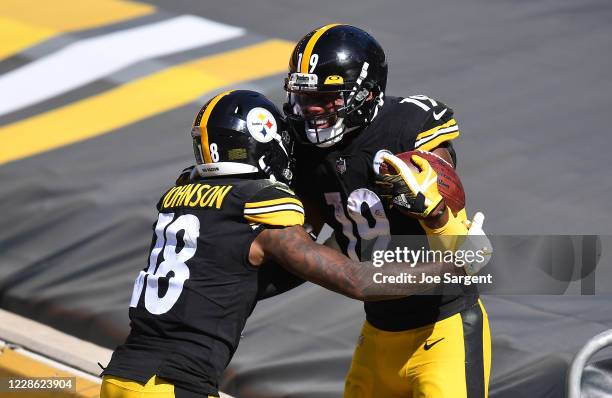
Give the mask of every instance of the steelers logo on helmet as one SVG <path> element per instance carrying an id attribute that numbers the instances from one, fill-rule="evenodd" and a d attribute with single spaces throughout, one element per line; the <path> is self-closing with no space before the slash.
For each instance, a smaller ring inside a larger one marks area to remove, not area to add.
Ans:
<path id="1" fill-rule="evenodd" d="M 246 121 L 248 130 L 252 137 L 259 142 L 266 143 L 273 140 L 277 133 L 277 122 L 271 112 L 264 108 L 256 107 L 251 109 L 247 115 Z"/>

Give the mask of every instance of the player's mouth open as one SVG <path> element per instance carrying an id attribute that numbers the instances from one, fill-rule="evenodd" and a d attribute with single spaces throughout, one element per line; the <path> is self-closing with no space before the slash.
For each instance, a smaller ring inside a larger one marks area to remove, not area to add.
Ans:
<path id="1" fill-rule="evenodd" d="M 323 119 L 312 119 L 308 121 L 309 127 L 312 128 L 322 129 L 331 127 L 333 124 L 330 118 L 325 118 Z"/>

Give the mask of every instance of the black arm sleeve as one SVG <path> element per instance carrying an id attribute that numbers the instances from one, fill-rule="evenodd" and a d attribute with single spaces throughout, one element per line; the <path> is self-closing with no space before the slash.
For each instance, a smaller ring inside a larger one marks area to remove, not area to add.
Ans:
<path id="1" fill-rule="evenodd" d="M 274 263 L 266 263 L 261 266 L 258 273 L 258 292 L 257 299 L 261 300 L 281 294 L 298 286 L 306 281 L 288 271 Z"/>

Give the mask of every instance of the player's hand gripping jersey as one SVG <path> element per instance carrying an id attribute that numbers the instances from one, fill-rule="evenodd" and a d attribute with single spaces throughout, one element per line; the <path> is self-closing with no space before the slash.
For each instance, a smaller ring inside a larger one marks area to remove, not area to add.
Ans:
<path id="1" fill-rule="evenodd" d="M 304 216 L 301 203 L 286 185 L 265 179 L 255 180 L 232 178 L 197 180 L 187 180 L 183 178 L 160 198 L 157 207 L 159 214 L 154 230 L 148 266 L 141 271 L 135 283 L 130 308 L 131 332 L 126 342 L 117 349 L 104 373 L 146 383 L 154 374 L 178 386 L 190 390 L 216 396 L 219 378 L 237 348 L 242 330 L 257 301 L 258 291 L 258 268 L 250 265 L 247 258 L 251 244 L 260 231 L 268 227 L 302 225 Z"/>

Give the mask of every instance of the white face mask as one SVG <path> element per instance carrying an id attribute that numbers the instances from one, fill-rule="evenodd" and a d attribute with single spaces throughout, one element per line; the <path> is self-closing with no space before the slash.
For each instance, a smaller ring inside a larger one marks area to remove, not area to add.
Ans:
<path id="1" fill-rule="evenodd" d="M 343 118 L 339 118 L 336 123 L 332 126 L 325 128 L 320 129 L 310 128 L 308 122 L 305 122 L 305 130 L 307 138 L 311 143 L 315 144 L 319 147 L 324 148 L 329 147 L 337 143 L 342 139 L 342 135 L 345 129 Z M 325 142 L 319 143 L 321 141 Z"/>
<path id="2" fill-rule="evenodd" d="M 327 128 L 319 129 L 310 128 L 308 122 L 305 122 L 305 129 L 308 140 L 319 147 L 326 148 L 336 144 L 336 143 L 340 142 L 344 135 L 360 128 L 359 126 L 347 128 L 343 122 L 344 118 L 339 118 L 333 126 Z M 384 105 L 383 94 L 381 93 L 379 97 L 371 120 L 373 120 L 378 114 L 379 109 Z M 318 144 L 316 143 L 321 141 L 326 141 Z M 318 133 L 318 141 L 317 138 L 317 131 Z"/>
<path id="3" fill-rule="evenodd" d="M 317 146 L 323 148 L 329 147 L 339 142 L 345 129 L 345 126 L 343 122 L 344 118 L 338 118 L 332 127 L 318 128 L 311 127 L 311 125 L 308 121 L 304 121 L 304 129 L 308 140 Z M 303 115 L 300 106 L 296 103 L 293 104 L 293 110 L 295 114 Z M 319 142 L 324 141 L 323 144 Z"/>

